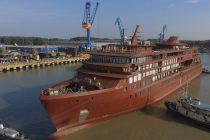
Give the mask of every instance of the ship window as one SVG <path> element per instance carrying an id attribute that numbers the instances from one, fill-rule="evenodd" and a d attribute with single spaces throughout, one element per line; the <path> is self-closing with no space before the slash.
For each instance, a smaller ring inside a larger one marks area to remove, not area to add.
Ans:
<path id="1" fill-rule="evenodd" d="M 143 73 L 143 77 L 145 77 L 145 73 Z"/>
<path id="2" fill-rule="evenodd" d="M 141 74 L 138 74 L 138 80 L 141 80 Z"/>
<path id="3" fill-rule="evenodd" d="M 150 64 L 150 68 L 152 68 L 152 64 Z"/>
<path id="4" fill-rule="evenodd" d="M 131 63 L 133 63 L 133 59 L 131 59 Z"/>
<path id="5" fill-rule="evenodd" d="M 153 75 L 152 79 L 153 83 L 155 81 L 155 77 Z"/>
<path id="6" fill-rule="evenodd" d="M 131 76 L 129 79 L 129 84 L 133 83 L 133 78 Z"/>
<path id="7" fill-rule="evenodd" d="M 151 70 L 150 73 L 150 75 L 153 75 L 153 70 Z"/>
<path id="8" fill-rule="evenodd" d="M 146 74 L 146 76 L 149 76 L 149 71 L 147 71 Z"/>
<path id="9" fill-rule="evenodd" d="M 124 89 L 124 92 L 127 92 L 128 88 L 126 86 Z"/>
<path id="10" fill-rule="evenodd" d="M 134 76 L 134 82 L 136 82 L 138 78 L 137 76 Z"/>
<path id="11" fill-rule="evenodd" d="M 136 87 L 136 83 L 134 83 L 132 87 L 133 87 L 134 90 Z"/>
<path id="12" fill-rule="evenodd" d="M 138 71 L 141 71 L 141 66 L 138 66 Z"/>
<path id="13" fill-rule="evenodd" d="M 79 122 L 83 122 L 84 121 L 88 118 L 89 114 L 89 110 L 87 109 L 82 109 L 84 110 L 80 110 L 79 118 Z"/>
<path id="14" fill-rule="evenodd" d="M 123 68 L 123 72 L 126 72 L 126 68 Z"/>
<path id="15" fill-rule="evenodd" d="M 156 70 L 153 70 L 153 74 L 157 73 L 156 72 Z"/>
<path id="16" fill-rule="evenodd" d="M 142 66 L 143 70 L 145 70 L 145 65 Z"/>

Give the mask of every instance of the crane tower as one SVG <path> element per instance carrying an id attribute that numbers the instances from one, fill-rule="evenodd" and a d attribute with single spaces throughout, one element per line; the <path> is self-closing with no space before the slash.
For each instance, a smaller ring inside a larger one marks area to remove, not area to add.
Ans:
<path id="1" fill-rule="evenodd" d="M 83 20 L 82 25 L 83 28 L 87 30 L 87 44 L 86 49 L 90 49 L 90 51 L 92 47 L 91 42 L 91 38 L 90 31 L 93 25 L 94 21 L 97 11 L 99 4 L 97 1 L 95 8 L 94 6 L 94 8 L 91 15 L 91 2 L 86 2 L 85 7 Z"/>

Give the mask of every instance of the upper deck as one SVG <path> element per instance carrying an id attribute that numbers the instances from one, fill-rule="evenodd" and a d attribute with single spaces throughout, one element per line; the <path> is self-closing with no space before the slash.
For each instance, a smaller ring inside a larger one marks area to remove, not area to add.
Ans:
<path id="1" fill-rule="evenodd" d="M 92 56 L 98 55 L 99 56 L 114 56 L 130 58 L 144 56 L 149 56 L 163 54 L 178 52 L 182 52 L 190 50 L 197 50 L 197 48 L 191 48 L 187 47 L 187 44 L 181 43 L 180 42 L 178 38 L 178 37 L 173 36 L 168 39 L 168 40 L 161 43 L 157 43 L 156 45 L 140 45 L 142 44 L 136 45 L 125 45 L 125 46 L 114 44 L 110 44 L 103 46 L 99 49 L 92 50 L 90 53 Z"/>
<path id="2" fill-rule="evenodd" d="M 89 53 L 92 55 L 98 55 L 119 56 L 132 58 L 133 57 L 138 56 L 151 55 L 152 53 L 152 47 L 154 46 L 148 45 L 130 45 L 124 46 L 113 44 L 108 44 L 110 45 L 102 46 L 102 48 L 98 50 L 93 50 Z"/>
<path id="3" fill-rule="evenodd" d="M 112 44 L 104 46 L 99 50 L 94 50 L 90 52 L 91 56 L 88 62 L 84 62 L 83 66 L 78 70 L 78 74 L 74 80 L 68 81 L 67 84 L 60 84 L 54 87 L 52 91 L 47 93 L 53 95 L 62 93 L 79 93 L 84 92 L 84 93 L 97 90 L 114 88 L 118 86 L 123 87 L 129 85 L 135 84 L 140 82 L 142 86 L 149 85 L 157 81 L 183 71 L 192 67 L 200 63 L 199 53 L 197 48 L 189 48 L 184 44 L 180 43 L 177 37 L 171 37 L 168 41 L 154 45 L 129 45 L 125 46 L 117 45 Z"/>
<path id="4" fill-rule="evenodd" d="M 170 37 L 167 41 L 153 45 L 124 45 L 126 46 L 111 44 L 104 46 L 99 50 L 95 50 L 91 51 L 91 57 L 88 62 L 84 62 L 83 71 L 88 72 L 94 74 L 98 74 L 102 73 L 102 76 L 107 75 L 115 77 L 116 73 L 121 75 L 126 74 L 131 74 L 138 71 L 146 71 L 149 69 L 144 69 L 144 67 L 150 67 L 146 65 L 152 65 L 153 67 L 160 68 L 165 67 L 165 65 L 170 65 L 175 64 L 180 67 L 184 66 L 184 63 L 192 63 L 186 61 L 196 61 L 194 62 L 200 61 L 198 49 L 196 48 L 189 48 L 186 44 L 180 43 L 178 37 Z M 121 76 L 122 78 L 128 76 Z"/>

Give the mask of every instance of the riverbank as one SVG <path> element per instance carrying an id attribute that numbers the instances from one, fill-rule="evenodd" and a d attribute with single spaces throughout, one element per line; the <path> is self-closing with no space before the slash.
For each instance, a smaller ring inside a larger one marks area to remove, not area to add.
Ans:
<path id="1" fill-rule="evenodd" d="M 64 64 L 75 63 L 86 61 L 89 58 L 81 57 L 71 57 L 69 58 L 65 58 L 53 59 L 55 58 L 48 59 L 44 59 L 37 61 L 34 60 L 25 62 L 20 62 L 8 63 L 0 64 L 0 72 L 4 72 L 8 71 L 19 70 L 23 69 L 24 70 L 40 67 L 52 66 Z"/>

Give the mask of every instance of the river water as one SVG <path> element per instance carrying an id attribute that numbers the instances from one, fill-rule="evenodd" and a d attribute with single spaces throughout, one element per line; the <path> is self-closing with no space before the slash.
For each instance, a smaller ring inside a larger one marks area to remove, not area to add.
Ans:
<path id="1" fill-rule="evenodd" d="M 41 68 L 32 70 L 15 72 L 0 73 L 0 121 L 9 126 L 21 131 L 32 139 L 39 140 L 45 140 L 51 134 L 55 132 L 55 128 L 46 113 L 39 100 L 39 94 L 42 88 L 46 88 L 60 81 L 71 78 L 75 73 L 76 69 L 80 67 L 80 64 L 71 64 L 69 65 L 58 66 L 46 68 Z M 63 138 L 67 140 L 71 139 L 72 140 L 114 140 L 118 139 L 125 140 L 155 140 L 159 139 L 164 140 L 178 140 L 176 139 L 191 140 L 210 140 L 210 130 L 198 125 L 191 121 L 183 118 L 177 115 L 173 115 L 166 111 L 166 109 L 163 104 L 165 100 L 175 100 L 178 96 L 178 92 L 168 98 L 153 105 L 132 113 L 120 116 L 107 121 L 102 122 L 75 132 Z M 189 94 L 198 97 L 204 102 L 210 104 L 210 75 L 202 74 L 202 75 L 189 84 Z M 203 63 L 210 66 L 210 54 L 203 54 L 201 58 L 204 59 Z"/>

